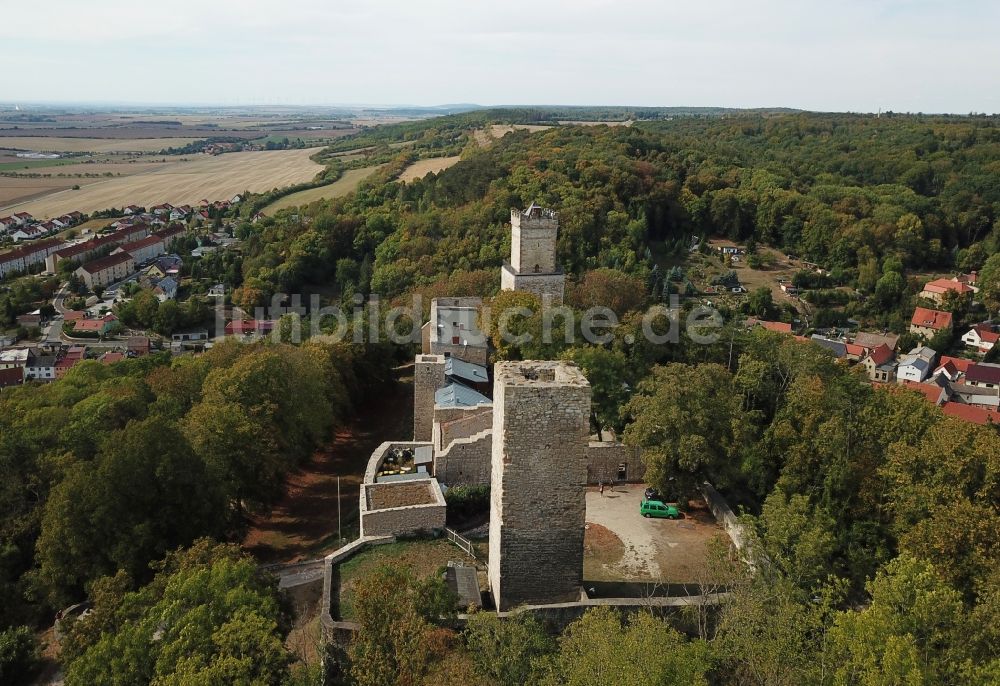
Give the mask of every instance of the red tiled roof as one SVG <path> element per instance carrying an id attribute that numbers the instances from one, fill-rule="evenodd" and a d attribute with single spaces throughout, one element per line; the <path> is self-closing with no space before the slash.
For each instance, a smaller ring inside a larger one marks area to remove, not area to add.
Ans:
<path id="1" fill-rule="evenodd" d="M 983 342 L 990 343 L 995 343 L 1000 341 L 1000 333 L 993 330 L 992 326 L 988 324 L 980 323 L 971 328 L 976 331 Z"/>
<path id="2" fill-rule="evenodd" d="M 949 363 L 954 366 L 955 369 L 963 373 L 967 373 L 969 367 L 975 363 L 971 360 L 947 356 L 940 356 L 940 366 Z"/>
<path id="3" fill-rule="evenodd" d="M 8 368 L 0 369 L 0 388 L 13 385 L 19 385 L 23 383 L 24 371 L 19 367 Z"/>
<path id="4" fill-rule="evenodd" d="M 1000 412 L 961 403 L 951 402 L 946 402 L 940 407 L 945 414 L 966 421 L 982 425 L 991 424 L 1000 424 Z"/>
<path id="5" fill-rule="evenodd" d="M 760 320 L 758 323 L 764 328 L 770 331 L 781 333 L 792 333 L 792 325 L 789 323 Z"/>
<path id="6" fill-rule="evenodd" d="M 90 274 L 94 274 L 111 267 L 133 260 L 132 256 L 126 252 L 116 254 L 107 256 L 82 265 L 82 269 Z"/>
<path id="7" fill-rule="evenodd" d="M 883 343 L 872 349 L 869 355 L 875 364 L 876 366 L 884 364 L 893 358 L 893 352 L 890 347 Z"/>
<path id="8" fill-rule="evenodd" d="M 946 329 L 952 325 L 952 314 L 949 312 L 944 312 L 926 308 L 916 307 L 910 324 L 920 327 L 930 328 L 934 330 Z"/>
<path id="9" fill-rule="evenodd" d="M 971 287 L 964 283 L 943 278 L 926 283 L 923 290 L 930 293 L 942 294 L 948 291 L 956 291 L 961 294 L 974 292 Z"/>
<path id="10" fill-rule="evenodd" d="M 865 354 L 865 348 L 859 345 L 854 344 L 850 343 L 845 343 L 846 354 L 855 356 L 859 358 L 863 358 Z"/>
<path id="11" fill-rule="evenodd" d="M 929 402 L 936 404 L 940 398 L 942 393 L 942 388 L 936 385 L 927 384 L 906 380 L 903 384 L 905 388 L 918 392 L 924 395 Z"/>
<path id="12" fill-rule="evenodd" d="M 104 364 L 109 364 L 121 361 L 125 358 L 124 354 L 120 352 L 107 352 L 100 357 L 98 360 Z"/>

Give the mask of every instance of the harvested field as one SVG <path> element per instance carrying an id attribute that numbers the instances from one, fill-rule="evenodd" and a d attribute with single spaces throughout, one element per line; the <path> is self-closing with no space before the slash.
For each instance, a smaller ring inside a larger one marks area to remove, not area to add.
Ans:
<path id="1" fill-rule="evenodd" d="M 22 178 L 0 177 L 0 208 L 60 191 L 77 194 L 83 191 L 68 191 L 75 185 L 84 186 L 88 184 L 98 183 L 99 179 L 83 179 L 72 177 L 63 178 L 49 176 L 34 178 Z M 74 207 L 58 213 L 61 214 L 78 208 Z"/>
<path id="2" fill-rule="evenodd" d="M 399 176 L 399 180 L 405 183 L 422 178 L 429 173 L 438 173 L 452 166 L 461 160 L 461 156 L 452 156 L 450 157 L 442 157 L 420 160 L 407 167 Z"/>
<path id="3" fill-rule="evenodd" d="M 129 204 L 148 206 L 163 202 L 175 204 L 193 204 L 204 198 L 211 200 L 223 199 L 245 191 L 260 192 L 312 180 L 323 167 L 309 159 L 316 149 L 232 153 L 216 156 L 192 156 L 188 162 L 179 162 L 151 172 L 104 180 L 97 180 L 78 191 L 62 191 L 38 200 L 20 204 L 17 209 L 41 218 L 55 216 L 76 210 L 86 213 Z M 68 178 L 52 180 L 83 186 L 87 179 Z"/>
<path id="4" fill-rule="evenodd" d="M 145 138 L 123 139 L 72 137 L 27 136 L 2 136 L 0 140 L 0 144 L 8 148 L 38 152 L 155 152 L 166 148 L 184 146 L 201 138 Z"/>
<path id="5" fill-rule="evenodd" d="M 125 159 L 118 161 L 105 160 L 86 162 L 66 160 L 64 164 L 43 166 L 26 170 L 30 173 L 50 176 L 67 175 L 113 174 L 122 176 L 143 173 L 165 168 L 168 165 L 177 164 L 181 158 L 160 158 L 143 160 L 134 158 Z M 21 171 L 15 168 L 9 171 Z M 191 159 L 193 155 L 186 158 Z"/>
<path id="6" fill-rule="evenodd" d="M 280 210 L 292 207 L 307 205 L 318 200 L 331 199 L 344 196 L 356 189 L 360 182 L 376 171 L 380 166 L 373 166 L 364 168 L 345 171 L 338 180 L 330 184 L 302 191 L 285 196 L 277 200 L 263 209 L 262 214 L 271 215 Z"/>

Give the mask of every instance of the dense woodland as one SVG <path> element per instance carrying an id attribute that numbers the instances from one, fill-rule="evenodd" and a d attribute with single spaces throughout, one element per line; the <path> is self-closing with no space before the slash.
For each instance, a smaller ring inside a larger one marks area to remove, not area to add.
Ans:
<path id="1" fill-rule="evenodd" d="M 559 261 L 570 277 L 566 301 L 576 312 L 603 303 L 623 321 L 603 345 L 505 342 L 491 330 L 497 358 L 566 358 L 581 365 L 594 387 L 593 425 L 645 448 L 652 483 L 681 498 L 708 478 L 746 515 L 755 573 L 721 553 L 717 565 L 732 595 L 714 613 L 622 618 L 611 612 L 592 612 L 558 635 L 528 618 L 500 623 L 483 615 L 459 632 L 449 620 L 457 608 L 438 583 L 388 567 L 358 592 L 359 637 L 347 652 L 329 656 L 328 678 L 354 684 L 991 684 L 1000 679 L 1000 432 L 950 419 L 911 391 L 876 389 L 820 348 L 763 331 L 743 332 L 729 310 L 719 343 L 653 345 L 641 335 L 640 314 L 666 295 L 660 263 L 683 261 L 692 237 L 721 236 L 802 256 L 828 269 L 822 289 L 847 286 L 853 294 L 846 305 L 827 294 L 828 307 L 874 326 L 904 330 L 922 275 L 979 269 L 986 317 L 1000 309 L 1000 122 L 996 118 L 752 113 L 640 121 L 629 127 L 556 126 L 537 132 L 517 131 L 484 145 L 473 133 L 487 124 L 552 121 L 534 111 L 480 111 L 370 130 L 338 141 L 329 153 L 362 147 L 383 167 L 352 195 L 241 224 L 242 259 L 199 266 L 209 274 L 228 275 L 236 305 L 264 305 L 273 293 L 321 293 L 327 301 L 348 303 L 358 293 L 402 300 L 411 295 L 484 295 L 494 307 L 523 304 L 537 313 L 514 322 L 522 332 L 540 331 L 538 304 L 530 295 L 499 293 L 498 268 L 509 253 L 509 210 L 536 201 L 560 212 Z M 0 558 L 0 656 L 30 653 L 30 636 L 16 626 L 41 626 L 46 612 L 90 593 L 96 613 L 73 629 L 68 683 L 197 683 L 306 683 L 316 675 L 295 672 L 279 644 L 288 622 L 273 591 L 259 582 L 237 550 L 199 539 L 231 540 L 244 511 L 268 507 L 286 471 L 321 440 L 372 384 L 387 382 L 389 365 L 413 350 L 376 345 L 333 346 L 222 346 L 199 358 L 149 358 L 108 367 L 80 364 L 62 381 L 0 395 L 0 470 L 3 474 Z M 393 179 L 413 158 L 461 153 L 461 163 L 406 185 Z M 773 302 L 748 297 L 742 313 L 768 314 Z M 222 601 L 215 597 L 224 585 L 240 590 Z M 254 644 L 254 660 L 235 648 Z"/>

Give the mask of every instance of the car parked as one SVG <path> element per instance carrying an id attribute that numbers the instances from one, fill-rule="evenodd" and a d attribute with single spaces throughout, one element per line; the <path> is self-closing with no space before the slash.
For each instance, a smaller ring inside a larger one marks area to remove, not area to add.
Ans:
<path id="1" fill-rule="evenodd" d="M 669 505 L 657 500 L 650 500 L 644 499 L 640 506 L 640 514 L 645 517 L 676 519 L 682 517 L 676 505 Z"/>

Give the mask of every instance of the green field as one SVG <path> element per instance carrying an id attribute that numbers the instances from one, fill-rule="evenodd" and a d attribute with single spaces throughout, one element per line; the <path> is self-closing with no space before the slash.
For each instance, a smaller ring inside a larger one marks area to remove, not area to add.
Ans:
<path id="1" fill-rule="evenodd" d="M 271 215 L 282 209 L 306 205 L 321 199 L 331 199 L 344 196 L 356 189 L 360 182 L 376 171 L 380 166 L 374 166 L 344 171 L 340 179 L 330 184 L 302 191 L 285 196 L 264 208 L 261 212 L 266 215 Z"/>

